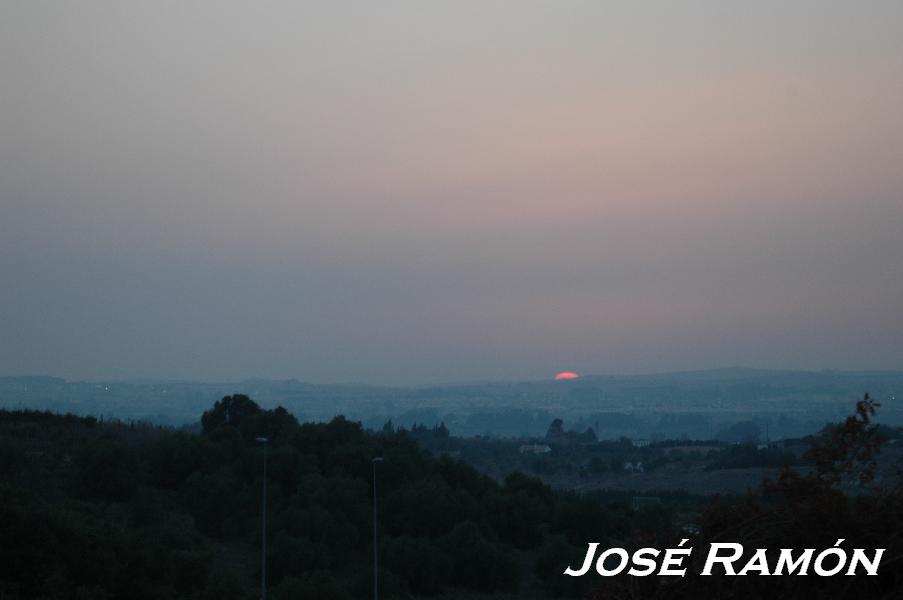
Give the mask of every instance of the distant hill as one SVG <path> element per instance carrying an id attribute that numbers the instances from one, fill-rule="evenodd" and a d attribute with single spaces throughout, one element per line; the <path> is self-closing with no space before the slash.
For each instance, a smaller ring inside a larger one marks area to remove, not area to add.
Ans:
<path id="1" fill-rule="evenodd" d="M 637 375 L 586 375 L 576 380 L 475 383 L 401 387 L 374 386 L 361 384 L 317 384 L 296 380 L 249 379 L 239 382 L 119 381 L 79 382 L 50 377 L 0 377 L 0 407 L 43 410 L 119 418 L 175 426 L 196 423 L 204 409 L 228 393 L 249 393 L 265 407 L 285 406 L 303 421 L 325 421 L 340 413 L 361 421 L 370 429 L 379 429 L 388 419 L 401 426 L 445 424 L 453 434 L 505 436 L 542 435 L 554 417 L 563 419 L 569 426 L 593 427 L 601 438 L 633 437 L 652 438 L 657 436 L 703 438 L 737 422 L 754 420 L 772 439 L 809 434 L 843 414 L 851 401 L 868 391 L 884 405 L 880 417 L 886 424 L 903 424 L 903 403 L 898 399 L 903 391 L 903 371 L 811 371 L 769 370 L 732 367 L 719 369 Z M 606 419 L 616 413 L 630 419 Z"/>

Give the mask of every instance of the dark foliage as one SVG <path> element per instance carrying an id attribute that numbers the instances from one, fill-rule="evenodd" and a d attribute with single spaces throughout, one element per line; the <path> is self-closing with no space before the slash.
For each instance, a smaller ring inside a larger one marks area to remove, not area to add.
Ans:
<path id="1" fill-rule="evenodd" d="M 680 537 L 692 537 L 690 544 L 695 548 L 685 577 L 639 577 L 620 576 L 609 580 L 590 596 L 595 599 L 684 599 L 706 597 L 732 599 L 784 598 L 879 599 L 901 598 L 903 575 L 899 567 L 903 557 L 903 488 L 898 484 L 890 489 L 869 489 L 863 486 L 874 479 L 877 455 L 883 440 L 880 430 L 870 422 L 877 406 L 867 395 L 856 404 L 855 413 L 840 424 L 827 427 L 807 455 L 815 470 L 803 472 L 786 466 L 776 481 L 764 481 L 758 491 L 736 500 L 714 499 L 701 515 L 698 535 L 680 534 L 658 548 L 676 547 Z M 758 547 L 769 549 L 770 564 L 774 566 L 779 548 L 823 550 L 832 547 L 838 539 L 844 539 L 848 554 L 855 548 L 886 548 L 877 577 L 860 573 L 854 576 L 819 577 L 811 573 L 807 576 L 699 576 L 710 542 L 740 542 L 746 551 L 738 564 L 744 565 Z M 634 547 L 645 545 L 634 539 Z"/>
<path id="2" fill-rule="evenodd" d="M 339 416 L 327 423 L 299 423 L 283 409 L 263 410 L 245 395 L 226 396 L 202 416 L 203 433 L 198 435 L 139 425 L 46 414 L 0 412 L 0 471 L 7 483 L 0 487 L 0 596 L 7 598 L 231 598 L 251 598 L 259 581 L 259 551 L 263 448 L 255 439 L 267 436 L 268 504 L 268 580 L 272 598 L 364 598 L 372 596 L 372 457 L 384 457 L 378 467 L 382 598 L 403 598 L 463 590 L 480 593 L 514 593 L 539 586 L 556 595 L 580 596 L 582 582 L 562 582 L 561 572 L 585 538 L 612 539 L 645 529 L 649 523 L 621 505 L 606 506 L 601 500 L 555 492 L 537 479 L 515 472 L 499 483 L 449 455 L 435 457 L 421 448 L 412 433 L 388 427 L 376 434 L 364 431 L 360 424 Z M 448 438 L 447 428 L 441 426 L 416 432 L 440 440 Z"/>
<path id="3" fill-rule="evenodd" d="M 580 597 L 599 581 L 593 577 L 567 578 L 561 572 L 581 559 L 589 540 L 610 546 L 673 547 L 680 538 L 679 517 L 667 506 L 630 507 L 630 494 L 580 494 L 554 490 L 537 479 L 516 471 L 497 482 L 447 454 L 434 457 L 417 442 L 425 436 L 442 444 L 450 442 L 443 427 L 409 432 L 388 427 L 375 434 L 340 416 L 327 423 L 299 423 L 283 409 L 263 410 L 246 396 L 235 395 L 217 402 L 203 417 L 203 434 L 197 435 L 138 425 L 40 413 L 0 413 L 0 598 L 124 598 L 251 599 L 258 585 L 263 448 L 255 438 L 267 436 L 269 585 L 271 598 L 367 598 L 372 596 L 372 458 L 385 458 L 378 466 L 382 598 L 388 599 L 443 595 L 547 593 L 549 597 Z M 591 594 L 600 598 L 690 598 L 815 597 L 860 598 L 891 597 L 898 587 L 903 496 L 898 490 L 867 494 L 883 435 L 870 421 L 876 405 L 866 396 L 850 419 L 825 429 L 808 456 L 811 472 L 785 469 L 780 478 L 741 500 L 716 500 L 697 517 L 694 547 L 703 548 L 711 541 L 740 541 L 748 547 L 828 547 L 838 538 L 855 538 L 855 547 L 889 547 L 880 577 L 819 580 L 815 578 L 617 578 Z M 781 452 L 740 446 L 724 450 L 716 459 L 734 464 L 777 464 L 789 458 Z M 635 453 L 628 440 L 597 445 L 606 453 Z"/>
<path id="4" fill-rule="evenodd" d="M 710 470 L 723 469 L 739 469 L 755 467 L 781 467 L 793 465 L 798 462 L 794 454 L 776 447 L 760 448 L 750 444 L 740 444 L 727 447 L 722 451 L 715 454 L 715 458 L 706 468 Z"/>

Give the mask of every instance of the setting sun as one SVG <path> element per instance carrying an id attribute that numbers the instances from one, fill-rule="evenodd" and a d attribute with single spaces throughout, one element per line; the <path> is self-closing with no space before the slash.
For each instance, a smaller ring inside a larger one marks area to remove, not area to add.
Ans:
<path id="1" fill-rule="evenodd" d="M 562 371 L 555 375 L 554 379 L 557 381 L 562 380 L 571 380 L 579 378 L 579 376 L 577 373 L 569 371 Z"/>

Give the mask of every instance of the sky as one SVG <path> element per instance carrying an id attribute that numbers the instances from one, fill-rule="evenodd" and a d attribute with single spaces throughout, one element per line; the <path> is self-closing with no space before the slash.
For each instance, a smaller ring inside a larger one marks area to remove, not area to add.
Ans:
<path id="1" fill-rule="evenodd" d="M 0 5 L 0 375 L 48 374 L 73 379 L 237 380 L 252 377 L 391 384 L 551 378 L 558 371 L 619 374 L 721 367 L 903 369 L 903 2 L 761 1 L 614 2 L 457 0 L 453 2 L 6 0 Z"/>

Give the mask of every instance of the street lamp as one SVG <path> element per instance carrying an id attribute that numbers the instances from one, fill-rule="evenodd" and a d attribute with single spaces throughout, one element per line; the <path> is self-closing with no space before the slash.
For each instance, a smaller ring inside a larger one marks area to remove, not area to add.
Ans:
<path id="1" fill-rule="evenodd" d="M 263 445 L 263 476 L 262 499 L 262 534 L 261 557 L 261 599 L 266 600 L 267 589 L 266 586 L 266 525 L 267 503 L 267 450 L 268 438 L 264 437 L 259 437 L 255 440 Z"/>
<path id="2" fill-rule="evenodd" d="M 384 461 L 383 457 L 376 457 L 372 459 L 373 479 L 373 548 L 374 554 L 373 575 L 374 579 L 373 596 L 374 600 L 378 600 L 378 524 L 377 501 L 376 472 L 376 464 Z"/>

